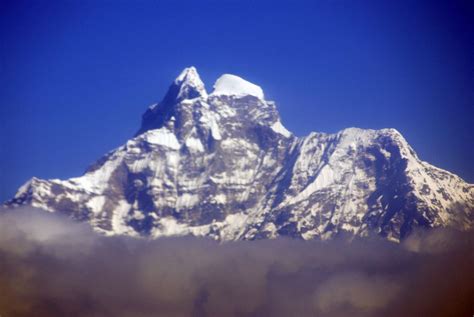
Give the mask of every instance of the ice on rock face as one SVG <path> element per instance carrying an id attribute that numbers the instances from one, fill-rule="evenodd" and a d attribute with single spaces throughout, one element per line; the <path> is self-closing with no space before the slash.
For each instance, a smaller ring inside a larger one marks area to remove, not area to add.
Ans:
<path id="1" fill-rule="evenodd" d="M 186 146 L 192 151 L 200 152 L 204 152 L 204 148 L 200 140 L 200 139 L 192 137 L 188 137 L 185 142 Z"/>
<path id="2" fill-rule="evenodd" d="M 160 145 L 174 150 L 178 150 L 180 149 L 180 145 L 175 135 L 167 129 L 166 128 L 162 128 L 160 129 L 150 130 L 144 134 L 144 137 L 147 142 L 151 144 Z"/>
<path id="3" fill-rule="evenodd" d="M 248 95 L 254 96 L 261 99 L 264 99 L 264 95 L 263 91 L 260 87 L 241 78 L 237 76 L 229 74 L 225 74 L 218 78 L 214 86 L 214 90 L 211 95 L 228 95 L 240 97 Z"/>
<path id="4" fill-rule="evenodd" d="M 271 129 L 275 132 L 280 134 L 288 138 L 291 137 L 292 133 L 285 128 L 280 121 L 276 121 L 271 127 Z"/>

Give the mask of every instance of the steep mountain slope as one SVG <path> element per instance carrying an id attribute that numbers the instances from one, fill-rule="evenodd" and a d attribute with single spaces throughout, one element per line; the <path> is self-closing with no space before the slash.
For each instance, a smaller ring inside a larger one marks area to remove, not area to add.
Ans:
<path id="1" fill-rule="evenodd" d="M 143 116 L 142 125 L 134 138 L 101 158 L 83 176 L 66 180 L 42 180 L 33 178 L 20 188 L 14 198 L 7 202 L 7 206 L 32 205 L 49 211 L 66 213 L 79 220 L 88 222 L 97 230 L 104 233 L 154 237 L 176 235 L 206 236 L 219 240 L 270 238 L 283 235 L 308 239 L 326 239 L 343 232 L 363 236 L 375 233 L 397 242 L 418 227 L 452 226 L 462 229 L 472 228 L 474 220 L 474 186 L 466 183 L 457 176 L 421 161 L 399 132 L 393 129 L 369 130 L 350 128 L 335 134 L 314 133 L 299 139 L 283 127 L 274 103 L 265 99 L 261 88 L 234 75 L 223 75 L 217 80 L 212 93 L 208 94 L 195 68 L 190 66 L 178 76 L 161 102 L 150 107 Z"/>

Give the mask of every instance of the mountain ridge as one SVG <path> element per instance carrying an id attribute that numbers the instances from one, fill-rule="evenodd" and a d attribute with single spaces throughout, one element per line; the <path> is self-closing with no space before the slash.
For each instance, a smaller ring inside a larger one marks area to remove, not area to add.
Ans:
<path id="1" fill-rule="evenodd" d="M 143 115 L 141 126 L 134 137 L 93 164 L 83 176 L 64 180 L 42 180 L 34 178 L 21 187 L 13 199 L 7 202 L 6 206 L 30 205 L 52 211 L 66 212 L 73 218 L 90 223 L 95 230 L 107 234 L 121 234 L 152 237 L 183 235 L 205 236 L 218 240 L 247 240 L 288 236 L 306 239 L 326 239 L 345 232 L 360 236 L 376 234 L 398 242 L 417 228 L 451 226 L 461 229 L 472 228 L 474 221 L 474 186 L 463 181 L 460 177 L 421 161 L 400 133 L 394 129 L 377 130 L 349 128 L 333 134 L 313 132 L 304 137 L 296 137 L 283 126 L 274 102 L 265 100 L 263 91 L 260 87 L 234 75 L 224 74 L 217 81 L 209 95 L 195 67 L 188 67 L 175 79 L 162 101 L 148 108 Z"/>

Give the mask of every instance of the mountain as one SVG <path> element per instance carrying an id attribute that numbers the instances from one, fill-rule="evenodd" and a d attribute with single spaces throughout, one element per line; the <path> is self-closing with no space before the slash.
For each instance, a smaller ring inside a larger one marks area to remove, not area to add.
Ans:
<path id="1" fill-rule="evenodd" d="M 474 187 L 455 175 L 420 160 L 401 134 L 394 129 L 368 130 L 349 128 L 334 134 L 312 132 L 306 137 L 296 137 L 283 126 L 274 102 L 266 100 L 260 87 L 234 75 L 225 74 L 216 81 L 213 91 L 209 94 L 194 67 L 188 67 L 178 76 L 161 102 L 150 106 L 143 115 L 142 124 L 136 135 L 123 145 L 107 154 L 90 167 L 83 176 L 66 180 L 33 178 L 20 188 L 14 198 L 4 204 L 9 207 L 29 205 L 53 212 L 66 213 L 77 220 L 89 222 L 94 229 L 105 234 L 155 237 L 189 235 L 204 236 L 223 241 L 243 239 L 247 240 L 288 236 L 306 239 L 327 239 L 339 234 L 362 236 L 377 234 L 394 241 L 400 241 L 415 229 L 448 226 L 463 229 L 472 228 L 474 221 Z"/>

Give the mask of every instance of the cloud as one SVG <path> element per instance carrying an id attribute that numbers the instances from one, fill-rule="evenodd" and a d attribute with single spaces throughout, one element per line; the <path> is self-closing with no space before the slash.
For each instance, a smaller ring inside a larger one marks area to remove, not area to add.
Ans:
<path id="1" fill-rule="evenodd" d="M 376 274 L 372 275 L 366 274 L 359 272 L 348 272 L 333 275 L 319 286 L 316 293 L 316 301 L 317 307 L 321 312 L 328 313 L 341 307 L 348 306 L 360 311 L 369 313 L 385 307 L 395 298 L 401 287 L 397 281 L 384 277 L 380 277 Z"/>
<path id="2" fill-rule="evenodd" d="M 6 211 L 0 217 L 0 316 L 257 316 L 471 316 L 473 312 L 474 284 L 473 234 L 444 230 L 417 233 L 401 245 L 375 239 L 356 240 L 351 242 L 336 240 L 325 242 L 282 239 L 218 244 L 213 241 L 188 237 L 159 239 L 154 241 L 121 237 L 104 237 L 92 232 L 87 225 L 74 222 L 63 216 L 30 209 Z"/>

